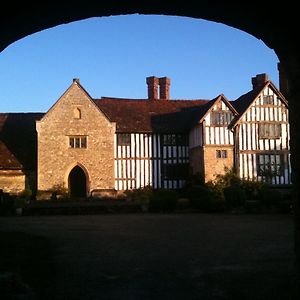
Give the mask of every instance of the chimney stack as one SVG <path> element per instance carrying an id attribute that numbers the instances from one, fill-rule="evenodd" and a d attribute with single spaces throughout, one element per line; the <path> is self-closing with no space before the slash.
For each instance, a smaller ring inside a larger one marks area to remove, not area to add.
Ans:
<path id="1" fill-rule="evenodd" d="M 170 98 L 170 79 L 167 77 L 161 77 L 160 79 L 159 77 L 160 91 L 160 99 L 169 100 Z"/>
<path id="2" fill-rule="evenodd" d="M 254 77 L 252 77 L 252 84 L 254 90 L 257 87 L 259 87 L 266 83 L 268 80 L 268 75 L 265 73 L 261 73 L 263 74 L 258 74 Z"/>
<path id="3" fill-rule="evenodd" d="M 156 76 L 146 77 L 146 82 L 148 86 L 148 99 L 158 99 L 158 90 L 159 78 L 155 77 Z"/>
<path id="4" fill-rule="evenodd" d="M 146 78 L 146 82 L 148 86 L 148 99 L 153 99 L 157 100 L 158 99 L 165 100 L 169 100 L 170 98 L 170 79 L 167 77 L 162 77 L 160 78 L 153 76 Z"/>
<path id="5" fill-rule="evenodd" d="M 279 62 L 277 65 L 279 73 L 279 89 L 282 94 L 286 97 L 287 97 L 289 90 L 288 79 L 287 81 L 286 73 L 281 63 Z"/>

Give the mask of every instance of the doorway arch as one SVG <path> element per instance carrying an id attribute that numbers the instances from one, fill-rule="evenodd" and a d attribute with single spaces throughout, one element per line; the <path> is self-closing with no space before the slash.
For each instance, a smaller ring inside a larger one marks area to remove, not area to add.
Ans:
<path id="1" fill-rule="evenodd" d="M 87 195 L 87 177 L 84 171 L 80 166 L 76 165 L 77 166 L 73 167 L 69 174 L 68 178 L 69 196 L 72 198 L 85 198 Z"/>

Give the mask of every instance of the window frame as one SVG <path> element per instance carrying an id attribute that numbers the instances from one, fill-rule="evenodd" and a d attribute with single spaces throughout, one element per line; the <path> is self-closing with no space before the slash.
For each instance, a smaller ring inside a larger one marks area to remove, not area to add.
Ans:
<path id="1" fill-rule="evenodd" d="M 274 95 L 263 95 L 263 105 L 274 105 Z"/>
<path id="2" fill-rule="evenodd" d="M 216 152 L 216 158 L 223 159 L 227 159 L 228 157 L 228 153 L 227 149 L 217 149 Z"/>
<path id="3" fill-rule="evenodd" d="M 131 144 L 131 134 L 129 133 L 118 133 L 117 136 L 117 145 L 120 146 L 130 146 Z"/>
<path id="4" fill-rule="evenodd" d="M 282 127 L 280 123 L 270 123 L 264 122 L 266 123 L 259 123 L 258 126 L 258 138 L 261 139 L 277 139 L 281 138 L 282 131 Z M 272 128 L 273 126 L 273 130 Z"/>
<path id="5" fill-rule="evenodd" d="M 164 163 L 163 165 L 162 163 L 161 176 L 163 180 L 185 180 L 188 178 L 189 172 L 189 164 L 187 163 L 177 163 L 171 164 L 173 163 Z"/>
<path id="6" fill-rule="evenodd" d="M 218 127 L 224 127 L 229 125 L 233 118 L 232 112 L 230 111 L 224 110 L 220 110 L 218 111 L 212 111 L 211 114 L 211 124 Z"/>
<path id="7" fill-rule="evenodd" d="M 284 159 L 282 154 L 281 154 L 260 153 L 256 155 L 256 164 L 257 176 L 268 177 L 272 178 L 276 176 L 283 176 L 284 174 Z"/>
<path id="8" fill-rule="evenodd" d="M 186 135 L 184 134 L 179 134 L 171 133 L 169 134 L 163 134 L 162 137 L 162 145 L 165 146 L 184 146 L 188 145 L 188 140 Z"/>
<path id="9" fill-rule="evenodd" d="M 68 136 L 69 144 L 69 148 L 72 149 L 86 149 L 87 147 L 88 139 L 87 135 L 70 135 L 72 136 Z"/>

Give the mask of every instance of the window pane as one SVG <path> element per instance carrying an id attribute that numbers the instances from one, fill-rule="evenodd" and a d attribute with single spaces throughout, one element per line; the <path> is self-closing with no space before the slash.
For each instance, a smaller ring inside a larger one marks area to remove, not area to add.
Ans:
<path id="1" fill-rule="evenodd" d="M 74 138 L 70 137 L 69 140 L 69 145 L 72 149 L 73 148 L 75 147 L 75 143 Z"/>
<path id="2" fill-rule="evenodd" d="M 117 137 L 117 141 L 118 145 L 123 146 L 129 146 L 131 143 L 131 134 L 118 134 Z"/>
<path id="3" fill-rule="evenodd" d="M 86 137 L 82 137 L 81 140 L 81 148 L 86 148 L 87 146 L 87 138 Z"/>

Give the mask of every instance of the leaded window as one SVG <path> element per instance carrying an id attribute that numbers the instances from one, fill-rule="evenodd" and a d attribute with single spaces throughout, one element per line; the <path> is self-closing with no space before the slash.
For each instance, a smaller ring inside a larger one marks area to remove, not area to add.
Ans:
<path id="1" fill-rule="evenodd" d="M 282 159 L 283 161 L 282 155 L 278 154 L 258 154 L 257 157 L 257 175 L 260 176 L 270 177 L 283 175 L 283 171 L 282 164 L 283 164 Z"/>
<path id="2" fill-rule="evenodd" d="M 274 138 L 280 138 L 281 134 L 281 124 L 269 123 L 258 124 L 259 134 L 259 138 L 265 138 L 269 139 Z"/>
<path id="3" fill-rule="evenodd" d="M 72 148 L 87 148 L 87 136 L 69 136 L 69 147 Z"/>

